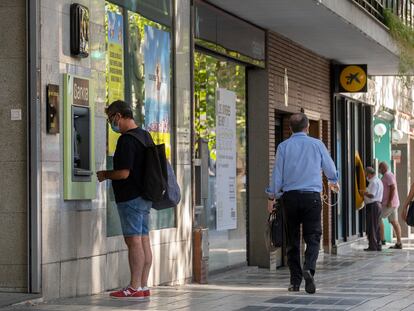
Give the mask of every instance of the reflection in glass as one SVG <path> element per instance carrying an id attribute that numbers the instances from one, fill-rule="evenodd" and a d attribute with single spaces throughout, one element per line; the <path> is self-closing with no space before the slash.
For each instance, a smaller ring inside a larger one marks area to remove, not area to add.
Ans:
<path id="1" fill-rule="evenodd" d="M 109 32 L 108 21 L 108 12 L 112 12 L 117 14 L 121 14 L 128 23 L 124 28 L 128 27 L 127 36 L 124 43 L 125 83 L 125 100 L 131 103 L 133 108 L 134 118 L 139 126 L 145 127 L 146 116 L 145 105 L 145 67 L 144 48 L 147 39 L 145 36 L 145 27 L 148 26 L 170 33 L 170 29 L 157 23 L 147 19 L 138 13 L 130 11 L 106 1 L 105 28 Z M 114 236 L 122 234 L 111 185 L 108 182 L 107 195 L 107 236 Z M 155 229 L 170 228 L 175 226 L 175 209 L 168 209 L 160 211 L 156 211 L 152 209 L 150 228 Z M 112 156 L 107 156 L 107 170 L 112 169 Z M 168 137 L 167 145 L 171 146 L 171 137 Z M 170 48 L 168 52 L 168 58 L 172 57 Z M 171 69 L 168 73 L 168 79 L 171 79 Z M 107 102 L 109 101 L 108 96 L 108 80 L 107 83 Z M 171 120 L 171 111 L 169 115 Z M 169 111 L 173 110 L 169 107 Z M 171 101 L 168 106 L 171 106 Z M 161 141 L 156 142 L 161 144 Z"/>
<path id="2" fill-rule="evenodd" d="M 122 235 L 121 226 L 111 183 L 107 181 L 106 195 L 107 193 L 107 237 Z M 109 45 L 108 38 L 118 38 L 115 34 L 113 19 L 109 18 L 109 16 L 123 15 L 123 8 L 109 2 L 105 2 L 105 23 L 106 53 L 108 56 L 109 50 Z M 106 101 L 108 105 L 113 98 L 110 95 L 110 79 L 109 68 L 110 70 L 109 61 L 109 57 L 107 57 L 106 68 Z M 113 170 L 113 154 L 112 153 L 106 157 L 106 170 Z M 123 83 L 120 83 L 120 88 L 113 90 L 115 96 L 117 97 L 123 95 Z M 112 139 L 112 135 L 108 132 L 108 137 L 107 146 L 109 150 L 110 143 L 109 139 Z"/>
<path id="3" fill-rule="evenodd" d="M 195 82 L 195 116 L 194 120 L 195 134 L 195 157 L 201 160 L 201 172 L 196 179 L 199 200 L 200 205 L 196 207 L 195 226 L 209 228 L 209 241 L 210 245 L 209 262 L 210 271 L 246 262 L 246 211 L 247 207 L 246 194 L 246 115 L 245 67 L 241 65 L 197 52 L 195 58 L 194 78 Z M 237 215 L 237 229 L 218 231 L 216 225 L 217 220 L 216 197 L 216 110 L 216 88 L 223 88 L 236 93 L 236 145 L 237 155 L 236 159 Z"/>
<path id="4" fill-rule="evenodd" d="M 161 113 L 160 109 L 154 109 L 154 107 L 149 107 L 146 98 L 151 94 L 145 94 L 146 88 L 146 82 L 145 75 L 150 75 L 144 71 L 150 64 L 144 63 L 151 58 L 145 56 L 145 49 L 150 44 L 148 36 L 149 29 L 156 33 L 157 30 L 170 37 L 169 29 L 159 24 L 149 20 L 134 12 L 128 11 L 128 49 L 126 62 L 129 73 L 126 83 L 127 93 L 133 108 L 134 118 L 139 126 L 143 127 L 150 131 L 155 143 L 165 143 L 169 158 L 171 159 L 170 153 L 171 147 L 171 137 L 170 133 L 172 133 L 171 123 L 168 124 L 168 135 L 162 135 L 159 133 L 151 130 L 148 126 L 154 119 L 154 114 L 158 117 Z M 167 209 L 159 211 L 151 209 L 151 217 L 150 228 L 155 229 L 170 228 L 175 226 L 175 209 Z M 170 92 L 170 68 L 164 69 L 167 74 L 163 78 L 164 84 L 168 80 L 168 86 L 166 92 Z M 171 108 L 172 102 L 168 99 L 167 108 L 168 120 L 171 120 Z M 169 59 L 171 54 L 170 46 L 168 46 L 168 54 L 163 56 Z M 165 45 L 161 45 L 158 49 L 164 49 L 162 52 L 165 52 Z M 160 118 L 155 118 L 157 122 L 161 122 Z M 157 49 L 154 53 L 160 53 Z M 156 76 L 155 70 L 153 75 Z M 148 78 L 147 81 L 152 81 Z"/>

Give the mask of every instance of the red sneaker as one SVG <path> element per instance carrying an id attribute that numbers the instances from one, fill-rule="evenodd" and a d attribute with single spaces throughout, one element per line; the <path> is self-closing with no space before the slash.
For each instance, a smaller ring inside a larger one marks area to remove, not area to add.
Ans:
<path id="1" fill-rule="evenodd" d="M 150 290 L 148 289 L 142 291 L 143 293 L 143 295 L 145 298 L 149 298 L 150 296 Z"/>
<path id="2" fill-rule="evenodd" d="M 144 299 L 144 295 L 143 291 L 134 290 L 132 287 L 129 286 L 125 288 L 118 291 L 117 291 L 110 293 L 110 297 L 116 299 L 135 300 L 140 300 Z"/>

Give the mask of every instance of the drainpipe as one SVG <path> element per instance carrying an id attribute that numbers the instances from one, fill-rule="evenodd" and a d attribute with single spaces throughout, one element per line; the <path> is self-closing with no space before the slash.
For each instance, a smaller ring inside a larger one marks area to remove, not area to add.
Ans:
<path id="1" fill-rule="evenodd" d="M 41 293 L 41 217 L 40 206 L 41 190 L 40 183 L 41 179 L 40 160 L 40 79 L 39 42 L 39 0 L 26 0 L 26 33 L 27 55 L 27 180 L 28 234 L 28 293 Z"/>

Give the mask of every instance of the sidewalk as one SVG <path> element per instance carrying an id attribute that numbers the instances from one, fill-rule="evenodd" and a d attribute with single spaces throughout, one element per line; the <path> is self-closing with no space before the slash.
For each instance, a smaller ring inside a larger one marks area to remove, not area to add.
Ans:
<path id="1" fill-rule="evenodd" d="M 248 268 L 240 269 L 236 271 L 230 271 L 210 279 L 210 285 L 197 285 L 193 284 L 176 287 L 158 287 L 152 290 L 151 301 L 141 302 L 121 301 L 110 299 L 107 293 L 95 296 L 57 300 L 32 306 L 21 305 L 0 309 L 2 311 L 29 311 L 52 310 L 61 311 L 72 310 L 76 311 L 97 310 L 189 310 L 205 311 L 220 310 L 243 310 L 248 311 L 265 310 L 282 311 L 343 310 L 364 311 L 375 310 L 386 311 L 403 310 L 407 311 L 414 310 L 414 240 L 410 243 L 405 242 L 403 250 L 391 250 L 387 249 L 380 253 L 376 252 L 366 252 L 362 250 L 366 245 L 359 245 L 355 246 L 345 254 L 335 256 L 325 255 L 319 258 L 316 278 L 317 286 L 317 292 L 313 295 L 306 294 L 302 285 L 300 293 L 287 293 L 287 287 L 289 283 L 289 273 L 286 267 L 270 273 L 267 269 Z"/>

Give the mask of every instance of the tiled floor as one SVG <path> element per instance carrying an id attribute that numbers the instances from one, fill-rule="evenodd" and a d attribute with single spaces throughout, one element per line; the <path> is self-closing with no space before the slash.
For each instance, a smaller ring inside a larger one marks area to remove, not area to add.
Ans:
<path id="1" fill-rule="evenodd" d="M 253 267 L 230 271 L 211 277 L 208 285 L 199 285 L 193 284 L 177 287 L 160 287 L 153 289 L 151 300 L 144 302 L 136 302 L 111 300 L 107 294 L 88 297 L 66 299 L 30 306 L 22 305 L 0 309 L 2 311 L 29 311 L 52 310 L 60 311 L 73 310 L 77 311 L 84 310 L 183 310 L 211 311 L 216 310 L 243 310 L 248 311 L 265 310 L 296 311 L 337 310 L 368 311 L 372 310 L 383 311 L 392 311 L 397 310 L 414 311 L 414 253 L 411 249 L 414 245 L 407 242 L 405 250 L 385 250 L 380 253 L 374 252 L 366 253 L 362 249 L 366 246 L 362 244 L 354 246 L 344 254 L 334 256 L 330 255 L 323 255 L 319 258 L 316 278 L 317 286 L 317 292 L 313 295 L 306 294 L 303 289 L 297 293 L 290 293 L 286 291 L 289 281 L 289 272 L 285 267 L 271 272 L 265 269 L 258 269 Z"/>

